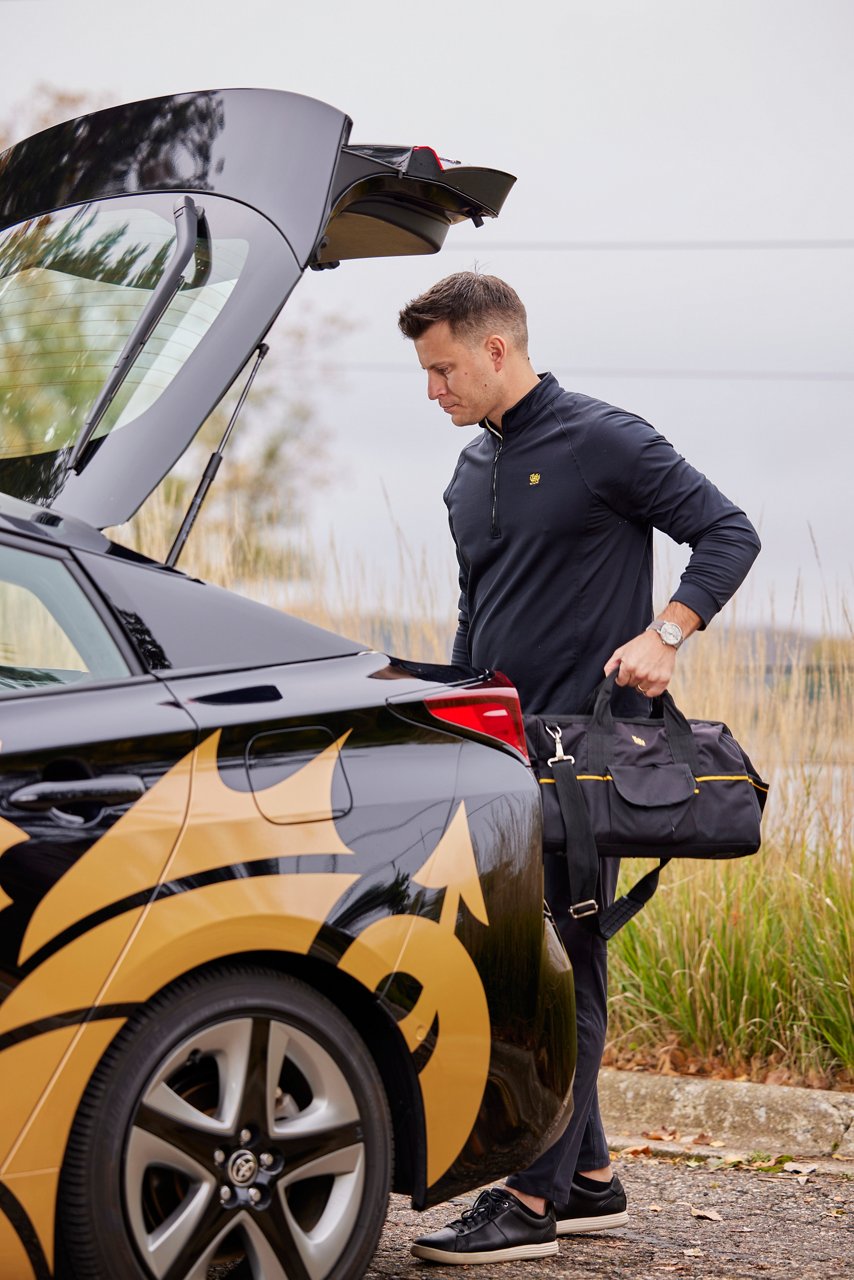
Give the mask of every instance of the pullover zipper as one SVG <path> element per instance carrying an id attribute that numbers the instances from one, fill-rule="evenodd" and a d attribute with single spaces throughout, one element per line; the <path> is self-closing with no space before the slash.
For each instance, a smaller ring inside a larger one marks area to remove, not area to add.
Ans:
<path id="1" fill-rule="evenodd" d="M 497 442 L 492 465 L 492 476 L 491 485 L 492 495 L 491 518 L 491 537 L 496 538 L 502 536 L 498 522 L 497 499 L 497 486 L 498 466 L 503 446 L 503 436 L 492 427 L 487 420 L 486 427 L 496 438 Z"/>

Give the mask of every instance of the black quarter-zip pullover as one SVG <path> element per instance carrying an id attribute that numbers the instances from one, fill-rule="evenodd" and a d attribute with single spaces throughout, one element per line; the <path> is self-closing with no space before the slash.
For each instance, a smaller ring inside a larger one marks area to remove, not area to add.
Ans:
<path id="1" fill-rule="evenodd" d="M 501 670 L 517 685 L 525 712 L 574 714 L 602 677 L 602 667 L 615 649 L 642 632 L 652 619 L 653 527 L 692 547 L 692 556 L 671 599 L 690 607 L 706 625 L 739 587 L 761 546 L 749 519 L 645 421 L 611 405 L 562 389 L 552 374 L 545 374 L 534 388 L 503 416 L 500 432 L 490 423 L 462 453 L 444 496 L 460 565 L 459 625 L 452 661 Z M 641 714 L 648 704 L 632 690 L 622 690 L 614 708 L 622 714 Z"/>

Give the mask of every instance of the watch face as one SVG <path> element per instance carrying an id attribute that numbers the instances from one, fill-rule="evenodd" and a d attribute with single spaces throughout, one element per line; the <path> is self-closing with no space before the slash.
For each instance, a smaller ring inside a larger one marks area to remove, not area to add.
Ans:
<path id="1" fill-rule="evenodd" d="M 661 624 L 659 633 L 664 643 L 671 645 L 678 646 L 681 642 L 683 637 L 681 628 L 673 622 L 666 621 Z"/>

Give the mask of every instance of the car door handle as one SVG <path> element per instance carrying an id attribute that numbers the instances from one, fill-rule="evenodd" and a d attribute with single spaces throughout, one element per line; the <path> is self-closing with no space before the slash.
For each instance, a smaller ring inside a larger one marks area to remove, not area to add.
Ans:
<path id="1" fill-rule="evenodd" d="M 133 802 L 142 796 L 146 789 L 143 779 L 134 775 L 107 775 L 95 778 L 71 779 L 64 781 L 43 781 L 27 785 L 17 790 L 8 797 L 8 802 L 16 807 L 29 810 L 46 811 L 54 808 L 63 809 L 69 805 L 84 802 L 106 807 Z"/>

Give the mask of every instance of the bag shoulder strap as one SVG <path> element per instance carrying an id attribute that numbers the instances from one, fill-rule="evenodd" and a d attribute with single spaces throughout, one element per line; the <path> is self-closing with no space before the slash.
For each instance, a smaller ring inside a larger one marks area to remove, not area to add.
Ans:
<path id="1" fill-rule="evenodd" d="M 660 872 L 671 859 L 663 857 L 656 868 L 645 874 L 626 894 L 604 909 L 595 897 L 599 875 L 599 856 L 587 810 L 571 757 L 551 761 L 557 795 L 566 831 L 566 853 L 570 894 L 569 913 L 573 919 L 587 919 L 589 928 L 608 941 L 643 908 L 657 890 Z"/>
<path id="2" fill-rule="evenodd" d="M 566 853 L 569 879 L 570 897 L 569 913 L 575 919 L 598 914 L 600 907 L 595 897 L 599 875 L 599 858 L 594 836 L 571 757 L 564 760 L 555 760 L 552 764 L 555 786 L 566 833 Z"/>

